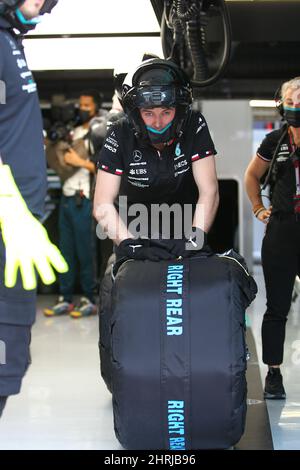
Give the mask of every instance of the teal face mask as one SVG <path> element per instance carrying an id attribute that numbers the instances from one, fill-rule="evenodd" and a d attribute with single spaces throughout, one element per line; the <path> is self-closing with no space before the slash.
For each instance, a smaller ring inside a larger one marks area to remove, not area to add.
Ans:
<path id="1" fill-rule="evenodd" d="M 149 126 L 146 126 L 147 130 L 155 134 L 157 134 L 161 135 L 167 131 L 171 126 L 173 121 L 171 121 L 166 127 L 160 130 L 155 129 Z"/>
<path id="2" fill-rule="evenodd" d="M 39 16 L 35 18 L 33 18 L 29 20 L 26 19 L 23 14 L 20 10 L 19 8 L 17 9 L 16 10 L 16 15 L 21 24 L 26 25 L 38 25 L 36 24 L 40 23 L 41 19 Z"/>
<path id="3" fill-rule="evenodd" d="M 146 126 L 148 133 L 150 139 L 153 144 L 163 143 L 167 142 L 171 140 L 173 136 L 171 134 L 171 129 L 173 122 L 172 120 L 168 125 L 164 128 L 160 130 L 155 129 L 149 126 Z"/>
<path id="4" fill-rule="evenodd" d="M 297 108 L 286 106 L 283 107 L 284 111 L 284 116 L 289 125 L 293 127 L 298 128 L 300 127 L 300 108 Z"/>

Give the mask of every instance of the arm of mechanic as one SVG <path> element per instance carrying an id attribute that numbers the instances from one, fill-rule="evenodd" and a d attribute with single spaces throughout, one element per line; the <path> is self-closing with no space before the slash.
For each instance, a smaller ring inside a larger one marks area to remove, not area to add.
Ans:
<path id="1" fill-rule="evenodd" d="M 261 221 L 266 224 L 271 214 L 272 209 L 271 205 L 267 210 L 264 205 L 262 201 L 261 193 L 260 188 L 260 182 L 261 178 L 269 168 L 270 163 L 263 160 L 256 154 L 251 161 L 246 171 L 244 180 L 247 193 L 252 205 L 253 214 Z"/>
<path id="2" fill-rule="evenodd" d="M 198 187 L 199 195 L 193 221 L 193 227 L 197 227 L 201 229 L 206 233 L 209 231 L 214 220 L 219 204 L 219 194 L 215 163 L 215 158 L 212 154 L 211 156 L 193 162 L 192 167 L 194 179 Z"/>
<path id="3" fill-rule="evenodd" d="M 121 176 L 111 174 L 102 170 L 98 170 L 96 184 L 94 200 L 94 207 L 93 212 L 94 216 L 108 237 L 113 240 L 115 244 L 119 245 L 121 241 L 133 237 L 120 217 L 114 205 L 114 201 L 118 197 L 121 181 Z"/>

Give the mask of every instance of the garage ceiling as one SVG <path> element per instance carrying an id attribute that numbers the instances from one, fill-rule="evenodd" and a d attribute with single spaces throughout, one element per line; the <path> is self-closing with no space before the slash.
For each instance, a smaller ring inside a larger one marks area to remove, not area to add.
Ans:
<path id="1" fill-rule="evenodd" d="M 232 50 L 230 62 L 223 77 L 214 85 L 201 90 L 201 96 L 209 98 L 272 98 L 274 89 L 283 81 L 291 77 L 300 75 L 300 0 L 228 0 L 227 4 L 232 24 Z M 159 22 L 163 8 L 163 0 L 131 0 L 127 3 L 122 0 L 111 0 L 104 2 L 97 0 L 84 0 L 85 7 L 77 31 L 72 21 L 74 10 L 70 14 L 70 21 L 60 24 L 56 21 L 55 38 L 81 38 L 89 36 L 101 38 L 109 37 L 148 36 L 157 40 L 159 33 Z M 80 77 L 91 84 L 95 84 L 101 80 L 110 93 L 112 88 L 112 70 L 102 70 L 100 66 L 97 70 L 83 70 L 79 72 L 67 71 L 59 71 L 57 75 L 52 72 L 36 72 L 36 76 L 41 81 L 42 93 L 48 94 L 47 89 L 51 77 L 56 77 L 58 86 L 64 86 L 58 82 L 63 76 L 67 82 L 69 77 Z M 55 20 L 54 12 L 45 23 L 38 27 L 34 35 L 36 39 L 44 37 L 53 37 L 53 30 L 50 22 Z M 72 0 L 61 0 L 61 4 L 66 8 L 77 3 Z M 77 90 L 76 79 L 72 86 Z M 92 16 L 98 19 L 92 21 L 88 19 Z M 113 11 L 103 10 L 111 6 Z M 68 84 L 64 81 L 64 85 L 67 90 Z M 60 13 L 58 4 L 56 14 Z M 101 48 L 98 55 L 101 59 Z M 98 7 L 102 3 L 102 10 Z"/>

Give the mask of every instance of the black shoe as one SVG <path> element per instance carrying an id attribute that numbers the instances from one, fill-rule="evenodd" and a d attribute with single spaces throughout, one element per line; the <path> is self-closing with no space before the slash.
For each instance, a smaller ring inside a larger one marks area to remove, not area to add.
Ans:
<path id="1" fill-rule="evenodd" d="M 286 395 L 282 380 L 282 376 L 279 368 L 276 368 L 270 367 L 265 381 L 264 398 L 267 399 L 285 399 Z"/>

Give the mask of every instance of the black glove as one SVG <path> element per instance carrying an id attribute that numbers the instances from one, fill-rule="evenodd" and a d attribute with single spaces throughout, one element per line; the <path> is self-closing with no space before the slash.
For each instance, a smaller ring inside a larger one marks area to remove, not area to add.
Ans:
<path id="1" fill-rule="evenodd" d="M 197 227 L 192 227 L 191 235 L 182 239 L 152 239 L 151 242 L 155 246 L 166 249 L 170 253 L 176 257 L 180 256 L 184 258 L 189 257 L 202 250 L 209 252 L 210 250 L 207 244 L 207 234 L 203 231 Z"/>
<path id="2" fill-rule="evenodd" d="M 125 257 L 130 258 L 137 260 L 148 260 L 155 261 L 173 259 L 174 257 L 166 248 L 158 246 L 151 246 L 151 240 L 138 238 L 139 239 L 133 239 L 129 238 L 122 241 L 115 249 L 116 255 L 118 259 Z"/>

